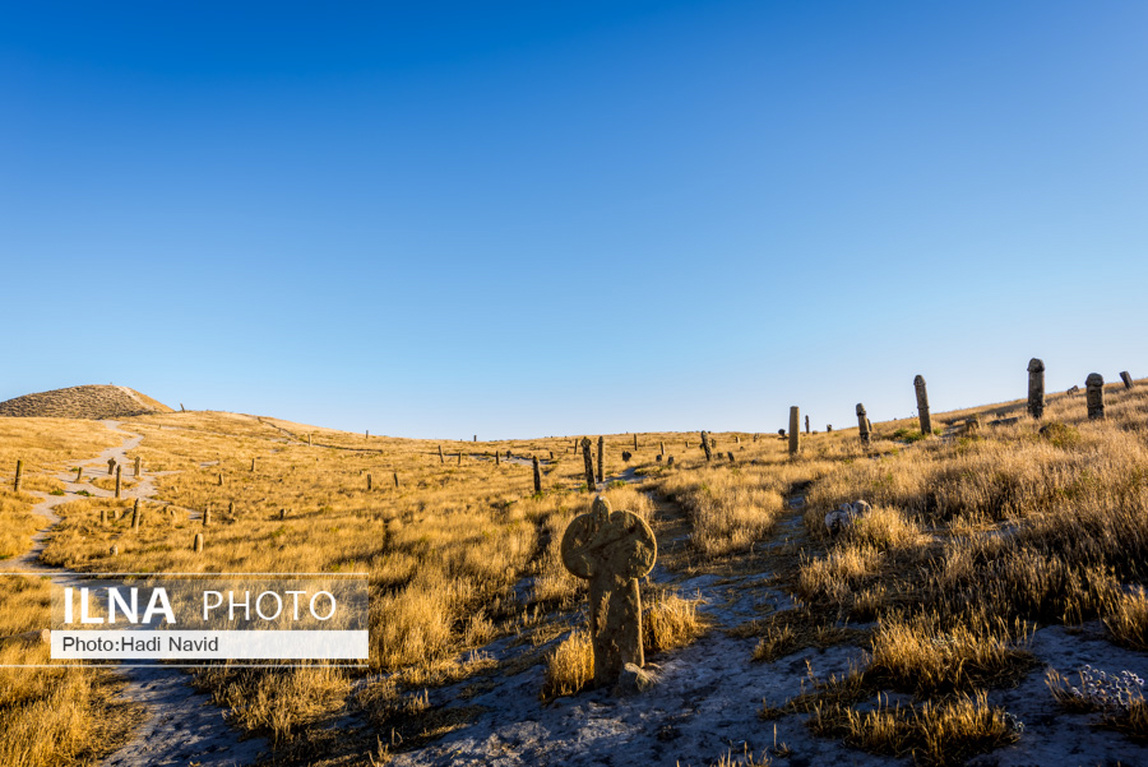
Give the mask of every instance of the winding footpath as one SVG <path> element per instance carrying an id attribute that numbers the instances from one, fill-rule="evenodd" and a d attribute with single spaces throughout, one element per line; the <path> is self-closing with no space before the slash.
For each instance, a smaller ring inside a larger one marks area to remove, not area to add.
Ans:
<path id="1" fill-rule="evenodd" d="M 184 672 L 158 663 L 117 667 L 117 672 L 129 682 L 122 696 L 143 705 L 148 713 L 130 742 L 103 760 L 102 767 L 230 767 L 253 764 L 271 752 L 264 738 L 240 739 L 242 734 L 228 725 L 222 709 L 212 704 L 209 695 L 193 691 Z M 65 494 L 59 497 L 36 491 L 28 491 L 42 499 L 31 511 L 45 518 L 48 524 L 34 535 L 32 549 L 12 562 L 11 569 L 50 575 L 54 584 L 61 586 L 79 585 L 79 578 L 65 570 L 45 565 L 39 560 L 53 529 L 62 520 L 53 510 L 59 505 L 76 499 L 80 490 L 86 491 L 93 497 L 112 498 L 115 493 L 99 489 L 88 483 L 76 483 L 74 470 L 57 474 L 65 485 Z M 125 432 L 127 437 L 121 445 L 106 449 L 96 457 L 79 464 L 85 475 L 103 475 L 110 459 L 123 466 L 128 466 L 127 454 L 142 442 L 144 436 Z M 154 475 L 146 472 L 120 494 L 127 499 L 155 500 Z M 103 424 L 114 432 L 120 425 L 118 421 L 104 420 Z"/>

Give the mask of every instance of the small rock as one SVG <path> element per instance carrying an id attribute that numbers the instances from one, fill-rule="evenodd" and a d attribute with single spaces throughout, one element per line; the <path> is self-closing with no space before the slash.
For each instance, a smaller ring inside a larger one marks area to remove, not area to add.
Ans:
<path id="1" fill-rule="evenodd" d="M 617 696 L 624 696 L 643 692 L 653 687 L 659 680 L 658 675 L 648 668 L 642 668 L 633 663 L 626 663 L 623 667 L 613 692 Z"/>

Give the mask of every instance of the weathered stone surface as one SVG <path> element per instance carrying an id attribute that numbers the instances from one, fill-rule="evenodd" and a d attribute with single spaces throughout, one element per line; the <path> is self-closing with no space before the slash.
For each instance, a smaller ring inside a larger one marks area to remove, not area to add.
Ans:
<path id="1" fill-rule="evenodd" d="M 625 696 L 642 693 L 656 685 L 660 680 L 659 675 L 649 668 L 644 668 L 633 663 L 625 663 L 620 673 L 612 694 L 619 696 Z"/>
<path id="2" fill-rule="evenodd" d="M 540 465 L 537 456 L 533 456 L 532 459 L 534 489 L 535 495 L 540 495 L 542 491 Z"/>
<path id="3" fill-rule="evenodd" d="M 862 403 L 856 404 L 856 414 L 858 418 L 859 428 L 859 435 L 863 446 L 867 447 L 870 445 L 871 433 L 866 411 Z"/>
<path id="4" fill-rule="evenodd" d="M 1043 361 L 1038 358 L 1032 358 L 1028 365 L 1029 380 L 1028 391 L 1028 410 L 1031 417 L 1035 419 L 1041 419 L 1043 415 L 1045 387 L 1044 377 L 1045 367 Z"/>
<path id="5" fill-rule="evenodd" d="M 799 427 L 800 421 L 799 406 L 791 406 L 789 420 L 789 440 L 788 451 L 790 456 L 796 456 L 800 449 L 800 436 Z"/>
<path id="6" fill-rule="evenodd" d="M 645 575 L 652 569 L 657 553 L 656 540 L 648 524 L 634 513 L 627 511 L 612 512 L 608 501 L 598 496 L 594 501 L 591 512 L 576 517 L 566 529 L 560 547 L 563 564 L 573 575 L 589 581 L 589 620 L 594 659 L 594 682 L 597 687 L 616 683 L 626 664 L 644 665 L 641 624 L 641 606 L 637 579 Z"/>
<path id="7" fill-rule="evenodd" d="M 1066 393 L 1071 396 L 1079 393 L 1081 388 L 1077 385 L 1074 385 L 1068 389 Z"/>
<path id="8" fill-rule="evenodd" d="M 1086 398 L 1088 418 L 1100 420 L 1105 418 L 1105 411 L 1103 387 L 1104 383 L 1102 375 L 1098 373 L 1091 373 L 1086 379 Z"/>
<path id="9" fill-rule="evenodd" d="M 930 417 L 926 383 L 922 375 L 917 375 L 914 379 L 914 384 L 916 395 L 919 414 L 919 424 L 920 430 L 923 435 L 928 436 L 932 434 L 931 417 Z"/>
<path id="10" fill-rule="evenodd" d="M 629 462 L 632 457 L 632 453 L 628 451 L 622 451 L 622 458 L 624 462 Z"/>
<path id="11" fill-rule="evenodd" d="M 591 451 L 592 443 L 588 437 L 584 437 L 581 442 L 584 460 L 584 466 L 588 492 L 594 492 L 596 485 L 593 462 Z"/>
<path id="12" fill-rule="evenodd" d="M 712 461 L 712 450 L 710 445 L 710 441 L 705 431 L 701 431 L 700 434 L 702 445 L 707 461 Z"/>
<path id="13" fill-rule="evenodd" d="M 1129 390 L 1133 388 L 1133 381 L 1128 371 L 1123 371 L 1119 374 L 1124 384 L 1126 390 Z"/>
<path id="14" fill-rule="evenodd" d="M 673 466 L 674 464 L 674 456 L 670 455 L 667 459 L 667 466 Z"/>
<path id="15" fill-rule="evenodd" d="M 604 436 L 599 436 L 598 441 L 597 481 L 601 484 L 604 480 L 604 453 L 605 449 L 604 440 Z"/>

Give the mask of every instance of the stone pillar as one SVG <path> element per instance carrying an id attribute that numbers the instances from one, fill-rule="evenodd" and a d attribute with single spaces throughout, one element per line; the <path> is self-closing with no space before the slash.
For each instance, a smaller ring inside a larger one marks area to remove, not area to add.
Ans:
<path id="1" fill-rule="evenodd" d="M 496 450 L 494 453 L 494 458 L 496 467 L 500 466 L 500 453 Z"/>
<path id="2" fill-rule="evenodd" d="M 804 415 L 804 426 L 806 435 L 810 435 L 811 433 L 810 423 L 810 419 L 808 415 Z"/>
<path id="3" fill-rule="evenodd" d="M 308 440 L 308 445 L 309 447 L 313 445 L 312 438 L 312 434 L 308 432 L 307 442 Z"/>
<path id="4" fill-rule="evenodd" d="M 14 481 L 14 492 L 20 492 L 20 487 L 22 475 L 22 460 L 17 460 Z"/>
<path id="5" fill-rule="evenodd" d="M 366 487 L 367 491 L 372 491 L 372 475 L 367 473 L 366 480 Z"/>
<path id="6" fill-rule="evenodd" d="M 140 526 L 140 502 L 139 498 L 136 498 L 133 504 L 133 509 L 131 521 L 131 528 L 136 531 Z"/>
<path id="7" fill-rule="evenodd" d="M 595 499 L 591 511 L 575 518 L 566 529 L 560 547 L 563 564 L 575 576 L 589 581 L 589 626 L 594 658 L 594 685 L 600 687 L 616 683 L 627 665 L 632 664 L 640 670 L 644 663 L 641 622 L 641 607 L 638 580 L 650 572 L 656 559 L 657 549 L 656 540 L 648 524 L 634 513 L 626 511 L 612 512 L 607 501 L 600 497 Z"/>
<path id="8" fill-rule="evenodd" d="M 256 459 L 252 457 L 250 467 L 250 471 L 253 472 L 256 470 Z"/>
<path id="9" fill-rule="evenodd" d="M 109 458 L 107 464 L 108 462 L 108 476 L 112 476 L 115 472 L 116 462 L 114 458 Z"/>
<path id="10" fill-rule="evenodd" d="M 866 411 L 862 403 L 856 404 L 856 412 L 858 419 L 860 439 L 864 447 L 870 447 L 871 433 Z"/>
<path id="11" fill-rule="evenodd" d="M 1124 384 L 1126 390 L 1129 390 L 1133 388 L 1133 381 L 1128 371 L 1123 371 L 1119 374 Z"/>
<path id="12" fill-rule="evenodd" d="M 712 461 L 712 455 L 709 438 L 705 431 L 701 431 L 700 434 L 703 450 L 704 450 L 707 462 Z"/>
<path id="13" fill-rule="evenodd" d="M 919 425 L 922 435 L 927 437 L 932 435 L 932 430 L 926 385 L 923 376 L 917 375 L 914 379 L 914 385 L 916 392 L 917 403 L 919 414 Z"/>
<path id="14" fill-rule="evenodd" d="M 537 456 L 532 456 L 533 470 L 534 490 L 535 494 L 540 495 L 542 491 L 540 467 Z"/>
<path id="15" fill-rule="evenodd" d="M 457 462 L 459 466 L 460 464 L 461 466 L 463 455 L 461 449 L 458 454 Z"/>
<path id="16" fill-rule="evenodd" d="M 104 507 L 100 509 L 100 514 L 99 518 L 100 526 L 106 526 L 107 522 L 107 511 Z"/>
<path id="17" fill-rule="evenodd" d="M 438 447 L 438 453 L 440 460 L 440 464 L 445 462 L 445 460 L 441 444 Z"/>
<path id="18" fill-rule="evenodd" d="M 75 483 L 79 483 L 82 482 L 83 475 L 83 471 L 82 467 L 78 467 L 76 471 L 76 476 Z"/>
<path id="19" fill-rule="evenodd" d="M 1042 360 L 1038 358 L 1032 358 L 1028 365 L 1029 380 L 1028 385 L 1028 411 L 1031 417 L 1038 420 L 1043 417 L 1045 401 L 1045 383 L 1044 378 L 1045 366 Z"/>
<path id="20" fill-rule="evenodd" d="M 399 478 L 396 471 L 393 474 L 393 479 L 396 490 L 400 485 Z"/>
<path id="21" fill-rule="evenodd" d="M 210 518 L 211 510 L 210 506 L 205 506 L 202 517 L 202 525 L 205 527 L 210 524 Z"/>
<path id="22" fill-rule="evenodd" d="M 141 457 L 137 455 L 134 460 L 134 472 L 133 476 L 137 478 L 141 475 Z"/>
<path id="23" fill-rule="evenodd" d="M 833 429 L 832 425 L 831 424 L 827 424 L 827 428 L 826 429 L 827 433 L 832 433 Z"/>
<path id="24" fill-rule="evenodd" d="M 115 473 L 115 498 L 118 499 L 121 497 L 121 493 L 122 467 L 117 465 Z"/>
<path id="25" fill-rule="evenodd" d="M 788 449 L 790 457 L 798 455 L 800 447 L 800 437 L 799 428 L 800 418 L 798 406 L 791 406 L 790 410 L 789 425 L 789 442 Z"/>
<path id="26" fill-rule="evenodd" d="M 659 442 L 659 450 L 660 450 L 659 454 L 663 456 L 665 455 L 665 448 L 664 441 Z"/>
<path id="27" fill-rule="evenodd" d="M 217 485 L 221 487 L 222 487 L 224 483 L 223 479 L 223 475 L 220 471 L 217 476 Z"/>
<path id="28" fill-rule="evenodd" d="M 591 453 L 591 441 L 588 437 L 584 437 L 581 442 L 584 461 L 585 476 L 587 484 L 587 488 L 589 492 L 594 492 L 596 484 L 595 479 L 593 463 L 593 459 Z"/>
<path id="29" fill-rule="evenodd" d="M 193 540 L 193 552 L 198 553 L 202 553 L 204 546 L 204 537 L 203 533 L 196 533 L 196 534 Z"/>
<path id="30" fill-rule="evenodd" d="M 1104 383 L 1103 378 L 1100 373 L 1090 373 L 1086 380 L 1086 394 L 1087 410 L 1089 419 L 1101 420 L 1105 418 L 1104 393 L 1103 388 Z"/>
<path id="31" fill-rule="evenodd" d="M 285 519 L 287 514 L 287 510 L 285 508 L 281 508 L 279 513 L 279 517 L 280 521 Z"/>
<path id="32" fill-rule="evenodd" d="M 633 446 L 635 453 L 639 449 L 637 432 L 633 436 Z"/>
<path id="33" fill-rule="evenodd" d="M 598 447 L 597 478 L 598 483 L 602 483 L 604 480 L 604 437 L 599 435 L 597 449 Z"/>

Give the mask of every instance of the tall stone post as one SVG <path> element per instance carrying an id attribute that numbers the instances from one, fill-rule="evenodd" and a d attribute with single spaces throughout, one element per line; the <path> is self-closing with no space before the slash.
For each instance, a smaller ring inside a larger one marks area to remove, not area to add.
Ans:
<path id="1" fill-rule="evenodd" d="M 1126 390 L 1129 390 L 1133 388 L 1133 381 L 1128 371 L 1123 371 L 1119 374 L 1124 384 Z"/>
<path id="2" fill-rule="evenodd" d="M 932 435 L 932 430 L 926 385 L 925 380 L 920 374 L 914 377 L 914 384 L 919 414 L 919 423 L 921 434 L 927 437 Z"/>
<path id="3" fill-rule="evenodd" d="M 252 457 L 250 467 L 250 471 L 253 472 L 256 470 L 256 459 Z"/>
<path id="4" fill-rule="evenodd" d="M 1086 380 L 1086 394 L 1087 410 L 1089 419 L 1101 420 L 1105 418 L 1104 393 L 1103 388 L 1104 383 L 1103 378 L 1100 373 L 1090 373 Z"/>
<path id="5" fill-rule="evenodd" d="M 134 460 L 134 472 L 133 476 L 137 478 L 141 475 L 141 457 L 137 455 Z"/>
<path id="6" fill-rule="evenodd" d="M 798 454 L 800 447 L 800 415 L 798 406 L 791 406 L 790 410 L 789 425 L 789 455 L 792 457 Z"/>
<path id="7" fill-rule="evenodd" d="M 108 462 L 108 476 L 112 476 L 115 472 L 116 462 L 114 458 L 109 458 L 107 464 Z"/>
<path id="8" fill-rule="evenodd" d="M 860 440 L 862 444 L 866 448 L 870 446 L 871 434 L 869 423 L 865 409 L 862 403 L 856 404 L 856 412 L 858 419 Z"/>
<path id="9" fill-rule="evenodd" d="M 633 436 L 633 445 L 635 453 L 639 448 L 637 432 Z"/>
<path id="10" fill-rule="evenodd" d="M 660 452 L 659 454 L 663 456 L 665 455 L 665 449 L 664 440 L 659 443 L 660 448 Z"/>
<path id="11" fill-rule="evenodd" d="M 499 451 L 495 450 L 494 454 L 494 458 L 496 467 L 500 466 L 500 455 Z"/>
<path id="12" fill-rule="evenodd" d="M 19 493 L 22 475 L 22 460 L 17 460 L 14 481 L 14 492 Z"/>
<path id="13" fill-rule="evenodd" d="M 600 483 L 604 481 L 604 436 L 599 436 L 597 448 L 598 448 L 597 473 L 597 481 Z"/>
<path id="14" fill-rule="evenodd" d="M 540 466 L 537 456 L 532 456 L 533 470 L 534 490 L 535 494 L 540 495 L 542 491 Z"/>
<path id="15" fill-rule="evenodd" d="M 1045 383 L 1044 378 L 1045 366 L 1042 360 L 1038 358 L 1032 358 L 1028 365 L 1029 380 L 1028 385 L 1028 411 L 1031 417 L 1038 420 L 1043 417 L 1045 401 Z"/>
<path id="16" fill-rule="evenodd" d="M 210 524 L 211 508 L 210 506 L 205 506 L 202 517 L 202 525 L 205 527 Z"/>
<path id="17" fill-rule="evenodd" d="M 712 454 L 709 437 L 705 431 L 701 431 L 700 434 L 703 450 L 704 450 L 707 462 L 712 461 Z"/>
<path id="18" fill-rule="evenodd" d="M 460 448 L 458 455 L 457 461 L 458 465 L 459 465 L 463 464 L 462 463 L 463 454 Z"/>
<path id="19" fill-rule="evenodd" d="M 136 531 L 140 526 L 140 502 L 139 498 L 136 498 L 133 504 L 133 509 L 131 521 L 131 528 Z"/>
<path id="20" fill-rule="evenodd" d="M 445 463 L 445 459 L 442 448 L 441 443 L 438 447 L 438 453 L 440 460 L 440 464 Z"/>
<path id="21" fill-rule="evenodd" d="M 393 474 L 393 478 L 394 484 L 396 489 L 400 487 L 399 478 L 396 471 Z"/>
<path id="22" fill-rule="evenodd" d="M 367 491 L 372 491 L 372 475 L 368 473 L 366 477 L 366 487 Z"/>
<path id="23" fill-rule="evenodd" d="M 75 483 L 81 483 L 83 476 L 83 471 L 82 467 L 78 467 L 76 471 L 77 471 L 76 476 Z"/>
<path id="24" fill-rule="evenodd" d="M 804 415 L 804 426 L 806 435 L 811 435 L 810 419 L 809 415 Z"/>
<path id="25" fill-rule="evenodd" d="M 591 453 L 591 441 L 588 437 L 584 437 L 581 442 L 584 461 L 584 466 L 588 492 L 594 492 L 596 487 L 593 460 Z"/>
<path id="26" fill-rule="evenodd" d="M 313 446 L 312 438 L 312 434 L 308 433 L 307 439 L 308 443 L 308 447 Z"/>
<path id="27" fill-rule="evenodd" d="M 198 553 L 202 553 L 204 546 L 204 537 L 203 533 L 196 533 L 196 534 L 193 540 L 193 552 Z"/>
<path id="28" fill-rule="evenodd" d="M 121 491 L 122 467 L 117 465 L 115 473 L 115 498 L 118 499 L 121 497 Z"/>

